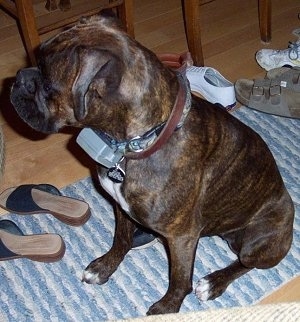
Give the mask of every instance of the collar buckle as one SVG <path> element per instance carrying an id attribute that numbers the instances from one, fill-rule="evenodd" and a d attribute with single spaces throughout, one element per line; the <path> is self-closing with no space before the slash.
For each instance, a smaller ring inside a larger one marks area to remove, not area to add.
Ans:
<path id="1" fill-rule="evenodd" d="M 141 146 L 141 136 L 137 136 L 133 138 L 128 142 L 127 147 L 127 149 L 133 152 L 140 152 L 144 150 L 144 147 Z"/>

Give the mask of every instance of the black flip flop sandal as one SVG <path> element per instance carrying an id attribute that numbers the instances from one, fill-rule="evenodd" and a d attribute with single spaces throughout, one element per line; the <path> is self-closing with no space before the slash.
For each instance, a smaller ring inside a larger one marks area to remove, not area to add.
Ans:
<path id="1" fill-rule="evenodd" d="M 54 234 L 25 235 L 16 224 L 9 220 L 2 220 L 0 223 L 0 261 L 9 260 L 20 258 L 24 258 L 41 262 L 54 262 L 60 260 L 64 256 L 65 250 L 65 244 L 60 235 Z"/>
<path id="2" fill-rule="evenodd" d="M 30 184 L 26 185 L 22 185 L 18 187 L 8 188 L 0 194 L 0 207 L 10 212 L 22 215 L 35 214 L 51 214 L 59 220 L 67 224 L 75 226 L 83 225 L 90 217 L 91 214 L 89 206 L 86 202 L 76 199 L 64 196 L 62 196 L 59 190 L 54 186 L 47 184 L 41 184 L 37 185 Z"/>

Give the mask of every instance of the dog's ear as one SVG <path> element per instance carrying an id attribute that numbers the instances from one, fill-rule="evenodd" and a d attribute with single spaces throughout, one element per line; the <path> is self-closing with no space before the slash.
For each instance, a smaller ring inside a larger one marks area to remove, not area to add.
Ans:
<path id="1" fill-rule="evenodd" d="M 84 119 L 88 113 L 88 99 L 93 96 L 94 98 L 96 94 L 98 99 L 104 99 L 118 89 L 121 81 L 121 67 L 122 65 L 119 59 L 108 51 L 95 48 L 80 48 L 77 53 L 79 61 L 78 64 L 77 77 L 72 87 L 72 91 L 75 106 L 74 111 L 76 119 L 80 121 Z"/>

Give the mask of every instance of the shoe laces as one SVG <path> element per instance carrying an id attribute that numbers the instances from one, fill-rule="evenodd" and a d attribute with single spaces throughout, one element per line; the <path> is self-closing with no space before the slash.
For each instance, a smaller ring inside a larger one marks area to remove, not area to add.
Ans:
<path id="1" fill-rule="evenodd" d="M 300 48 L 300 41 L 296 41 L 298 42 L 289 42 L 288 54 L 290 59 L 293 60 L 297 60 L 299 58 Z"/>
<path id="2" fill-rule="evenodd" d="M 204 76 L 207 71 L 207 67 L 190 66 L 189 66 L 187 69 L 187 72 L 195 72 L 200 75 L 204 77 Z"/>

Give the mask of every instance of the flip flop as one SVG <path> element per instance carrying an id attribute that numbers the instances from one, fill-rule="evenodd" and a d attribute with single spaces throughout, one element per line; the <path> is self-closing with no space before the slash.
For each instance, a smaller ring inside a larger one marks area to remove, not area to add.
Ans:
<path id="1" fill-rule="evenodd" d="M 90 217 L 91 214 L 89 206 L 86 202 L 76 199 L 64 196 L 62 196 L 58 189 L 52 185 L 44 184 L 36 185 L 30 184 L 9 188 L 0 194 L 0 207 L 10 212 L 22 215 L 33 214 L 51 214 L 59 220 L 67 224 L 75 226 L 83 225 Z"/>
<path id="2" fill-rule="evenodd" d="M 9 260 L 20 258 L 26 258 L 34 261 L 45 262 L 54 262 L 60 260 L 64 256 L 65 250 L 65 244 L 61 236 L 54 234 L 25 235 L 16 224 L 9 220 L 2 220 L 0 223 L 0 261 Z"/>
<path id="3" fill-rule="evenodd" d="M 243 79 L 236 80 L 235 86 L 236 98 L 242 104 L 258 111 L 279 116 L 294 118 L 300 118 L 300 93 L 287 87 L 282 86 L 280 78 L 270 79 L 267 78 L 263 79 L 257 79 L 253 80 Z"/>

